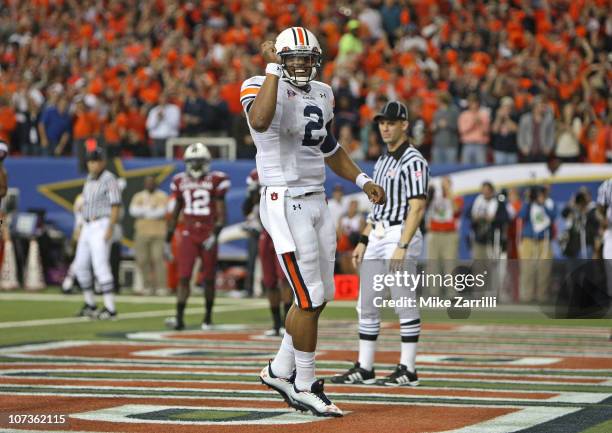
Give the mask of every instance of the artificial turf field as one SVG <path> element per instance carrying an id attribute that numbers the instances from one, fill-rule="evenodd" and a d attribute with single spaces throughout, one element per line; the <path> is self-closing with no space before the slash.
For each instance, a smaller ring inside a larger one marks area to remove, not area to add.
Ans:
<path id="1" fill-rule="evenodd" d="M 201 297 L 192 297 L 187 312 L 188 330 L 180 333 L 164 330 L 163 319 L 174 314 L 172 297 L 147 298 L 121 295 L 118 299 L 119 321 L 99 322 L 73 317 L 83 303 L 81 297 L 60 295 L 58 290 L 51 289 L 39 294 L 16 292 L 0 293 L 0 432 L 46 431 L 65 432 L 227 433 L 322 432 L 412 433 L 435 432 L 475 433 L 530 432 L 555 433 L 612 433 L 612 343 L 608 339 L 612 324 L 610 320 L 550 320 L 534 307 L 514 307 L 472 312 L 468 319 L 450 319 L 444 310 L 422 311 L 423 327 L 417 360 L 420 382 L 418 387 L 345 386 L 326 383 L 327 395 L 347 414 L 342 419 L 322 419 L 288 409 L 281 399 L 258 382 L 258 373 L 278 347 L 279 339 L 262 336 L 270 321 L 266 300 L 219 298 L 213 316 L 218 329 L 205 332 L 198 329 L 202 315 Z M 357 337 L 356 315 L 353 302 L 332 302 L 322 315 L 317 360 L 317 375 L 326 378 L 349 367 L 356 357 Z M 387 374 L 399 360 L 399 328 L 389 312 L 381 333 L 376 360 L 377 375 Z M 65 415 L 65 424 L 9 424 L 9 415 Z"/>

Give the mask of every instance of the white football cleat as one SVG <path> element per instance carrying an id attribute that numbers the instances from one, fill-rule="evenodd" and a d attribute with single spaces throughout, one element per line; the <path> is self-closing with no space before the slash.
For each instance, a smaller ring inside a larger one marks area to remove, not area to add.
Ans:
<path id="1" fill-rule="evenodd" d="M 205 331 L 209 331 L 214 330 L 214 326 L 212 323 L 208 323 L 204 322 L 201 325 L 201 330 Z"/>
<path id="2" fill-rule="evenodd" d="M 320 379 L 311 384 L 311 391 L 300 391 L 293 385 L 290 396 L 293 401 L 307 408 L 313 415 L 323 417 L 343 417 L 343 412 L 327 398 L 324 392 L 324 379 Z"/>
<path id="3" fill-rule="evenodd" d="M 71 293 L 74 286 L 75 279 L 73 275 L 70 273 L 68 273 L 62 283 L 62 292 L 66 294 Z"/>
<path id="4" fill-rule="evenodd" d="M 278 392 L 289 406 L 300 411 L 307 411 L 308 409 L 302 405 L 294 401 L 291 397 L 295 376 L 295 370 L 290 378 L 284 378 L 278 377 L 274 375 L 271 369 L 271 361 L 263 368 L 259 376 L 261 383 Z"/>

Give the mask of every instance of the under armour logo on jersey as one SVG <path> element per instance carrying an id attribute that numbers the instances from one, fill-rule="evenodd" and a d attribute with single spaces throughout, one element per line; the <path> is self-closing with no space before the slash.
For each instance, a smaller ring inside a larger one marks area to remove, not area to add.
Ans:
<path id="1" fill-rule="evenodd" d="M 291 89 L 287 89 L 287 94 L 288 98 L 291 98 L 296 96 L 298 94 Z"/>
<path id="2" fill-rule="evenodd" d="M 326 94 L 324 93 L 320 93 L 320 97 L 322 98 L 326 98 Z"/>
<path id="3" fill-rule="evenodd" d="M 278 193 L 276 192 L 272 192 L 271 195 L 271 200 L 275 201 L 276 200 L 278 199 Z"/>
<path id="4" fill-rule="evenodd" d="M 296 211 L 299 209 L 299 210 L 303 209 L 301 207 L 301 204 L 293 204 L 293 210 Z"/>

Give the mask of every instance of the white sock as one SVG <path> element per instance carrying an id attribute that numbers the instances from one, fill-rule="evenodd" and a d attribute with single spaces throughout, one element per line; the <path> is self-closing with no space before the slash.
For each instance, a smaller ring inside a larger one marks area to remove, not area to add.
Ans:
<path id="1" fill-rule="evenodd" d="M 93 306 L 96 304 L 94 296 L 93 290 L 84 290 L 83 293 L 84 299 L 86 304 L 92 306 Z"/>
<path id="2" fill-rule="evenodd" d="M 376 348 L 376 340 L 369 340 L 359 339 L 359 361 L 361 368 L 371 371 L 373 367 L 374 360 Z"/>
<path id="3" fill-rule="evenodd" d="M 312 385 L 315 381 L 315 352 L 303 352 L 294 348 L 296 368 L 296 373 L 295 385 L 298 390 L 305 391 L 310 391 Z"/>
<path id="4" fill-rule="evenodd" d="M 407 369 L 412 372 L 416 371 L 415 370 L 415 363 L 417 346 L 417 342 L 412 342 L 408 343 L 402 342 L 401 345 L 401 350 L 400 363 L 407 366 Z"/>
<path id="5" fill-rule="evenodd" d="M 116 312 L 115 307 L 114 293 L 110 292 L 108 292 L 103 294 L 104 306 L 105 304 L 106 309 L 112 312 Z"/>
<path id="6" fill-rule="evenodd" d="M 271 364 L 273 374 L 278 377 L 287 378 L 291 376 L 295 367 L 295 360 L 294 349 L 291 334 L 285 333 L 279 349 Z"/>

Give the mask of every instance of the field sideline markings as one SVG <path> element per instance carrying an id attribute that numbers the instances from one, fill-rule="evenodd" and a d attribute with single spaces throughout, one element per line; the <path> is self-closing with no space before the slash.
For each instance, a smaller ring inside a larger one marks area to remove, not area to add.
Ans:
<path id="1" fill-rule="evenodd" d="M 38 372 L 65 373 L 73 373 L 77 372 L 88 373 L 131 373 L 156 375 L 177 374 L 198 376 L 205 375 L 224 375 L 233 374 L 241 376 L 246 376 L 259 373 L 260 369 L 257 367 L 251 368 L 247 367 L 233 366 L 230 368 L 237 369 L 249 370 L 242 372 L 220 371 L 216 372 L 214 368 L 220 368 L 213 366 L 202 366 L 205 368 L 210 368 L 210 371 L 165 370 L 142 369 L 144 370 L 133 369 L 81 368 L 81 365 L 72 366 L 70 369 L 46 369 L 37 365 L 36 367 L 22 368 L 8 368 L 4 369 L 0 368 L 0 376 L 9 373 Z M 599 380 L 601 382 L 578 382 L 575 384 L 600 385 L 612 386 L 612 379 L 608 376 L 581 376 L 559 375 L 533 374 L 525 374 L 520 377 L 535 378 L 557 379 L 561 382 L 566 379 L 591 379 L 595 381 Z M 470 372 L 460 373 L 450 372 L 430 371 L 419 369 L 428 375 L 437 376 L 443 376 L 451 374 L 461 374 L 467 376 L 508 376 L 504 373 L 476 372 Z M 341 372 L 345 370 L 338 368 L 322 368 L 317 370 L 328 372 Z M 502 379 L 503 382 L 520 383 L 525 382 L 521 380 Z M 448 380 L 470 381 L 470 378 L 448 378 Z M 65 366 L 65 363 L 49 363 L 49 365 L 60 365 Z M 128 363 L 123 366 L 133 366 Z M 229 367 L 219 367 L 226 369 Z"/>
<path id="2" fill-rule="evenodd" d="M 78 295 L 49 294 L 39 293 L 0 293 L 0 300 L 27 301 L 63 301 L 61 302 L 72 301 L 82 303 L 82 297 Z M 176 299 L 174 295 L 160 296 L 145 296 L 123 295 L 116 295 L 115 299 L 117 303 L 152 304 L 164 304 L 175 305 Z M 231 305 L 244 304 L 245 298 L 239 299 L 222 297 L 215 298 L 215 305 Z M 248 302 L 268 304 L 265 299 L 249 298 Z M 193 303 L 198 303 L 203 305 L 204 301 L 198 296 L 193 299 Z"/>
<path id="3" fill-rule="evenodd" d="M 27 327 L 62 325 L 66 324 L 95 322 L 88 318 L 78 317 L 68 317 L 66 318 L 44 319 L 6 322 L 0 322 L 0 329 Z M 125 320 L 147 318 L 172 316 L 176 313 L 175 310 L 156 310 L 154 311 L 148 311 L 119 314 L 119 320 Z M 267 304 L 262 303 L 258 304 L 238 306 L 230 305 L 221 306 L 215 309 L 215 312 L 228 312 L 254 310 L 267 307 Z M 194 314 L 201 314 L 201 309 L 195 308 L 189 308 L 184 312 L 189 315 Z"/>
<path id="4" fill-rule="evenodd" d="M 155 367 L 169 367 L 165 365 L 152 365 L 144 363 L 137 363 L 121 362 L 113 363 L 114 366 L 125 367 L 152 367 L 146 370 L 128 369 L 124 370 L 118 369 L 107 370 L 104 363 L 96 362 L 81 362 L 77 365 L 72 366 L 70 370 L 54 369 L 45 369 L 44 366 L 66 366 L 66 362 L 19 362 L 0 363 L 0 375 L 6 371 L 43 371 L 52 372 L 56 371 L 103 372 L 132 372 L 156 374 L 212 374 L 217 367 L 229 370 L 248 370 L 244 373 L 259 374 L 262 364 L 257 364 L 245 366 L 235 365 L 227 365 L 223 366 L 214 364 L 197 366 L 205 370 L 195 372 L 189 369 L 193 366 L 171 365 L 177 370 L 163 369 L 154 370 Z M 598 384 L 612 386 L 612 380 L 611 375 L 603 375 L 599 376 L 583 375 L 532 373 L 523 373 L 517 372 L 513 374 L 509 371 L 493 372 L 485 370 L 481 371 L 441 371 L 421 367 L 419 371 L 432 375 L 462 374 L 468 376 L 495 376 L 514 375 L 529 378 L 546 378 L 563 380 L 564 379 L 590 379 L 604 381 Z M 345 368 L 321 368 L 317 370 L 328 374 L 346 371 Z M 13 368 L 27 365 L 29 367 L 22 370 Z M 233 374 L 232 371 L 218 373 Z M 86 368 L 88 367 L 102 367 L 100 368 Z M 389 363 L 389 368 L 394 367 Z"/>
<path id="5" fill-rule="evenodd" d="M 174 400 L 178 399 L 193 400 L 227 400 L 252 401 L 251 397 L 246 398 L 233 396 L 229 397 L 217 396 L 156 396 L 147 396 L 140 394 L 106 394 L 84 393 L 63 393 L 59 394 L 50 392 L 9 392 L 0 390 L 0 395 L 9 395 L 50 397 L 54 397 L 101 398 L 108 398 L 115 399 L 119 398 L 132 399 L 149 399 Z M 405 402 L 387 401 L 370 401 L 352 400 L 334 399 L 335 402 L 350 404 L 383 405 L 394 405 L 401 406 L 405 405 L 459 407 L 474 408 L 473 404 L 461 402 L 423 402 L 418 400 Z M 478 403 L 479 407 L 498 408 L 506 408 L 521 409 L 525 407 L 524 405 L 514 404 L 494 404 Z M 281 404 L 285 404 L 279 397 L 257 397 L 258 401 L 275 402 Z M 262 391 L 268 395 L 274 396 L 273 391 Z M 545 408 L 550 406 L 541 406 Z"/>
<path id="6" fill-rule="evenodd" d="M 476 424 L 457 429 L 443 432 L 446 433 L 480 433 L 484 432 L 491 433 L 507 433 L 527 429 L 552 420 L 581 410 L 580 408 L 563 408 L 557 407 L 551 408 L 533 407 L 529 407 L 516 412 L 504 415 Z"/>
<path id="7" fill-rule="evenodd" d="M 223 395 L 230 394 L 238 395 L 243 394 L 266 394 L 270 392 L 264 389 L 252 389 L 248 390 L 227 388 L 184 388 L 162 387 L 114 386 L 94 386 L 31 384 L 0 384 L 0 393 L 21 393 L 21 389 L 25 390 L 32 389 L 50 390 L 54 389 L 60 391 L 57 395 L 64 395 L 64 391 L 85 392 L 95 396 L 101 396 L 110 394 L 102 391 L 122 391 L 131 392 L 143 398 L 149 397 L 154 398 L 181 398 L 188 394 L 219 394 Z M 436 387 L 419 386 L 424 390 L 435 391 L 439 390 L 453 392 L 461 391 L 484 392 L 482 391 L 533 394 L 547 393 L 556 395 L 555 399 L 527 399 L 507 397 L 486 397 L 486 401 L 494 401 L 518 403 L 525 405 L 546 405 L 554 402 L 553 406 L 563 405 L 581 406 L 598 403 L 610 397 L 610 393 L 584 393 L 583 401 L 577 401 L 576 393 L 569 392 L 567 400 L 564 399 L 563 392 L 553 392 L 529 390 L 502 390 L 475 388 Z M 359 393 L 334 392 L 333 389 L 340 384 L 329 388 L 328 394 L 336 399 L 341 399 L 347 396 L 361 398 L 379 398 L 391 401 L 418 399 L 444 399 L 478 401 L 484 400 L 476 397 L 462 396 L 447 396 L 415 394 L 388 394 L 383 392 Z M 228 382 L 221 383 L 236 384 L 246 384 L 243 382 Z M 251 382 L 252 385 L 257 386 L 257 382 Z M 6 389 L 13 388 L 13 392 Z M 168 395 L 173 392 L 177 395 Z M 358 384 L 355 388 L 360 388 Z"/>
<path id="8" fill-rule="evenodd" d="M 273 408 L 259 408 L 245 407 L 237 408 L 208 406 L 199 408 L 191 406 L 165 405 L 123 404 L 123 405 L 72 414 L 70 418 L 99 422 L 106 422 L 140 424 L 163 424 L 201 426 L 219 425 L 224 426 L 253 426 L 264 425 L 281 426 L 325 421 L 330 419 L 314 416 L 309 414 L 305 415 L 285 409 Z M 143 415 L 152 412 L 171 409 L 202 410 L 211 410 L 225 412 L 237 411 L 279 413 L 274 416 L 266 419 L 231 421 L 213 421 L 199 420 L 187 421 L 138 418 L 133 416 Z"/>
<path id="9" fill-rule="evenodd" d="M 99 365 L 110 364 L 114 365 L 157 366 L 162 367 L 169 366 L 180 368 L 199 367 L 203 366 L 242 367 L 257 366 L 261 367 L 262 363 L 258 361 L 230 360 L 212 360 L 190 361 L 174 360 L 170 361 L 164 360 L 146 360 L 142 359 L 93 357 L 65 356 L 54 356 L 45 354 L 39 355 L 15 353 L 7 355 L 8 358 L 15 359 L 29 360 L 24 363 L 40 363 L 55 362 L 65 365 L 71 362 L 77 362 L 90 365 Z M 442 371 L 447 370 L 458 373 L 465 371 L 479 372 L 484 371 L 496 371 L 505 374 L 523 374 L 523 372 L 536 370 L 529 367 L 519 367 L 507 368 L 497 365 L 492 368 L 484 368 L 480 366 L 458 366 L 436 365 L 434 366 L 422 366 L 423 371 L 433 370 Z M 565 373 L 580 373 L 578 372 L 612 375 L 612 369 L 584 369 L 578 368 L 570 369 L 566 368 L 560 369 L 548 369 L 561 377 Z M 354 362 L 338 360 L 318 361 L 321 368 L 326 369 L 325 365 L 335 365 L 352 366 Z M 378 368 L 382 370 L 393 370 L 397 364 L 393 363 L 377 363 Z M 581 377 L 593 377 L 586 375 L 581 375 Z"/>
<path id="10" fill-rule="evenodd" d="M 417 362 L 440 363 L 457 363 L 457 361 L 447 360 L 445 358 L 455 358 L 460 357 L 464 359 L 462 363 L 466 364 L 477 365 L 497 366 L 510 365 L 514 366 L 521 365 L 532 365 L 534 366 L 550 364 L 561 362 L 562 358 L 544 355 L 537 357 L 530 353 L 505 353 L 491 352 L 452 353 L 447 350 L 439 351 L 423 348 L 422 352 L 430 352 L 417 355 Z M 246 346 L 250 350 L 257 351 L 261 351 L 262 353 L 275 352 L 277 348 L 271 345 L 264 347 L 251 347 L 238 341 L 234 342 L 235 346 L 230 346 L 224 345 L 220 348 L 215 342 L 204 342 L 199 344 L 191 340 L 183 342 L 178 339 L 173 342 L 165 342 L 152 340 L 147 342 L 138 341 L 106 340 L 79 340 L 83 345 L 87 344 L 94 345 L 120 345 L 133 346 L 144 345 L 165 347 L 170 346 L 183 347 L 187 348 L 196 347 L 213 351 L 225 352 L 229 350 L 243 350 Z M 504 356 L 515 359 L 508 361 L 491 362 L 485 361 L 479 361 L 478 358 L 494 356 Z M 14 353 L 19 346 L 10 346 L 12 347 L 1 349 L 7 353 Z M 397 352 L 397 349 L 385 348 L 379 348 L 378 352 Z M 339 349 L 330 349 L 325 343 L 320 346 L 321 352 Z"/>
<path id="11" fill-rule="evenodd" d="M 68 370 L 54 369 L 50 370 L 42 369 L 18 369 L 0 370 L 0 378 L 19 379 L 45 379 L 68 380 L 85 381 L 89 380 L 96 381 L 153 382 L 172 382 L 191 383 L 234 383 L 249 384 L 256 383 L 256 381 L 233 381 L 202 379 L 203 376 L 226 376 L 253 377 L 257 376 L 257 371 L 249 372 L 195 372 L 132 370 L 92 370 L 74 369 Z M 562 380 L 568 377 L 560 377 L 555 381 L 538 381 L 486 378 L 481 377 L 475 378 L 448 378 L 441 374 L 437 374 L 442 377 L 427 377 L 426 381 L 435 381 L 469 383 L 473 382 L 484 383 L 495 383 L 503 385 L 513 384 L 548 385 L 569 385 Z M 128 374 L 151 375 L 151 378 L 107 377 L 94 377 L 97 373 L 110 374 L 116 373 L 124 375 Z M 604 382 L 571 382 L 577 386 L 611 386 L 610 381 Z M 179 378 L 173 379 L 167 378 L 159 379 L 154 377 L 158 375 L 173 375 L 192 376 L 192 378 Z M 69 374 L 80 373 L 78 376 L 62 376 L 54 373 L 62 373 Z M 87 377 L 81 373 L 89 373 L 92 377 Z M 50 373 L 46 375 L 38 375 L 34 373 Z M 539 389 L 534 392 L 541 392 Z"/>

